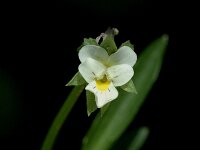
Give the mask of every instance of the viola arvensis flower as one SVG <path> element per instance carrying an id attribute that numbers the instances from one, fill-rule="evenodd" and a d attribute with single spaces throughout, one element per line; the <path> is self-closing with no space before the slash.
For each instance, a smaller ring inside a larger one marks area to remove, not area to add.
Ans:
<path id="1" fill-rule="evenodd" d="M 93 93 L 94 93 L 97 107 L 100 108 L 102 107 L 109 102 L 117 98 L 118 96 L 118 92 L 116 88 L 125 84 L 133 77 L 134 73 L 133 67 L 136 62 L 137 58 L 136 54 L 131 48 L 127 46 L 123 46 L 120 48 L 114 53 L 109 56 L 106 50 L 103 48 L 99 46 L 91 45 L 86 45 L 81 48 L 79 52 L 79 58 L 81 62 L 81 63 L 78 68 L 80 73 L 86 81 L 88 84 L 85 89 Z"/>

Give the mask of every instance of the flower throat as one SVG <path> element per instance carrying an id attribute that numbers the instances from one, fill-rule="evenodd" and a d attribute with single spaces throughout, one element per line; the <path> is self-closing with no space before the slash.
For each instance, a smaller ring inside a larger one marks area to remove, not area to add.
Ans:
<path id="1" fill-rule="evenodd" d="M 96 80 L 96 86 L 99 91 L 104 91 L 108 90 L 110 83 L 111 82 L 107 79 L 106 75 L 100 80 Z"/>

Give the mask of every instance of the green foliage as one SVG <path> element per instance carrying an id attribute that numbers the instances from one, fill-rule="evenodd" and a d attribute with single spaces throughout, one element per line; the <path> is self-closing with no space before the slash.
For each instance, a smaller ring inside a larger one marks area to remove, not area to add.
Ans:
<path id="1" fill-rule="evenodd" d="M 117 51 L 117 47 L 115 43 L 114 39 L 112 35 L 107 35 L 103 41 L 101 42 L 100 46 L 104 48 L 108 53 L 109 55 Z"/>
<path id="2" fill-rule="evenodd" d="M 111 103 L 110 101 L 109 103 L 108 103 L 102 107 L 100 111 L 102 112 L 100 112 L 101 114 L 101 118 L 108 109 Z"/>
<path id="3" fill-rule="evenodd" d="M 135 86 L 132 80 L 129 81 L 129 82 L 122 86 L 121 87 L 123 90 L 128 92 L 137 94 L 137 91 Z"/>
<path id="4" fill-rule="evenodd" d="M 137 128 L 130 130 L 129 131 L 124 133 L 114 144 L 110 149 L 111 150 L 139 150 L 143 145 L 148 137 L 149 133 L 150 132 L 148 127 L 141 127 Z"/>
<path id="5" fill-rule="evenodd" d="M 87 104 L 87 112 L 88 116 L 91 116 L 89 115 L 97 109 L 97 108 L 95 100 L 95 98 L 94 94 L 89 91 L 86 90 L 86 94 Z"/>
<path id="6" fill-rule="evenodd" d="M 82 76 L 78 71 L 74 76 L 66 85 L 67 86 L 76 86 L 85 84 L 86 82 Z"/>
<path id="7" fill-rule="evenodd" d="M 130 144 L 131 145 L 129 145 L 127 150 L 140 150 L 140 149 L 143 145 L 147 138 L 149 134 L 149 129 L 146 127 L 141 127 L 136 133 L 136 134 L 133 138 Z"/>
<path id="8" fill-rule="evenodd" d="M 132 79 L 127 85 L 121 86 L 123 90 L 119 89 L 119 95 L 116 100 L 112 101 L 112 105 L 108 104 L 104 106 L 98 114 L 93 122 L 91 127 L 87 133 L 83 140 L 82 150 L 109 150 L 113 145 L 119 138 L 129 125 L 134 119 L 145 100 L 153 85 L 158 77 L 159 73 L 163 60 L 164 53 L 168 42 L 168 35 L 163 35 L 148 46 L 138 58 L 138 60 L 134 68 L 135 74 L 133 78 L 135 85 L 133 84 Z M 76 86 L 72 91 L 59 111 L 48 132 L 41 149 L 44 150 L 49 150 L 53 149 L 53 145 L 60 130 L 64 122 L 84 89 L 85 86 Z M 138 150 L 143 144 L 149 132 L 147 128 L 141 128 L 137 133 L 133 140 L 129 146 L 129 149 L 134 150 Z M 107 50 L 109 54 L 114 53 L 117 49 L 115 44 L 113 36 L 107 35 L 102 42 L 101 46 Z M 86 93 L 87 98 L 88 116 L 97 109 L 93 94 L 87 91 Z M 82 76 L 78 72 L 69 82 L 66 86 L 78 85 L 82 85 L 86 83 Z M 83 43 L 91 45 L 94 45 L 95 43 L 94 39 L 86 39 Z M 131 42 L 125 42 L 126 47 L 127 45 Z M 138 88 L 136 92 L 135 86 Z M 138 94 L 133 94 L 137 92 L 138 90 Z M 126 91 L 131 93 L 124 92 Z"/>
<path id="9" fill-rule="evenodd" d="M 147 95 L 150 91 L 153 85 L 158 77 L 163 60 L 164 53 L 168 42 L 168 38 L 167 35 L 163 35 L 148 46 L 139 57 L 137 62 L 135 66 L 135 74 L 133 78 L 135 85 L 137 88 L 138 94 L 129 93 L 122 91 L 124 90 L 119 90 L 119 97 L 113 101 L 106 113 L 105 113 L 102 118 L 100 112 L 93 122 L 91 127 L 86 135 L 83 140 L 82 150 L 109 150 L 117 139 L 121 136 L 128 126 L 134 119 L 143 103 Z"/>
<path id="10" fill-rule="evenodd" d="M 74 87 L 70 94 L 69 94 L 61 108 L 57 114 L 48 132 L 41 148 L 41 150 L 52 150 L 53 148 L 54 143 L 60 130 L 62 126 L 72 109 L 78 99 L 80 95 L 84 89 L 84 86 L 77 86 L 75 87 Z"/>

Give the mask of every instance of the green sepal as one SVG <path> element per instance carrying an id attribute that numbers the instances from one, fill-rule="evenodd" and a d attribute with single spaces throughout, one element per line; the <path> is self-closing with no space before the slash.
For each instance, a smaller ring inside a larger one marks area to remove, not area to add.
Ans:
<path id="1" fill-rule="evenodd" d="M 117 47 L 115 43 L 114 39 L 112 35 L 107 35 L 103 41 L 101 42 L 100 46 L 105 49 L 108 53 L 109 55 L 116 52 L 117 51 Z"/>
<path id="2" fill-rule="evenodd" d="M 131 44 L 130 40 L 127 41 L 121 44 L 121 48 L 123 46 L 128 46 L 129 47 L 133 50 L 134 50 L 134 46 L 135 45 Z"/>
<path id="3" fill-rule="evenodd" d="M 76 86 L 85 84 L 87 82 L 85 80 L 79 72 L 79 70 L 73 77 L 65 86 Z"/>
<path id="4" fill-rule="evenodd" d="M 97 44 L 96 39 L 90 38 L 84 38 L 83 43 L 82 42 L 81 47 L 80 45 L 77 49 L 78 52 L 83 46 L 88 45 L 97 45 L 98 47 L 98 42 Z"/>
<path id="5" fill-rule="evenodd" d="M 97 44 L 96 39 L 90 38 L 84 38 L 83 46 L 84 45 L 98 45 L 98 42 Z"/>
<path id="6" fill-rule="evenodd" d="M 89 91 L 86 90 L 86 97 L 87 103 L 86 101 L 87 105 L 87 115 L 90 116 L 92 112 L 93 113 L 97 108 L 95 100 L 95 97 L 93 93 Z"/>
<path id="7" fill-rule="evenodd" d="M 130 80 L 125 84 L 120 87 L 124 90 L 124 91 L 137 94 L 137 91 L 135 86 L 132 80 Z"/>

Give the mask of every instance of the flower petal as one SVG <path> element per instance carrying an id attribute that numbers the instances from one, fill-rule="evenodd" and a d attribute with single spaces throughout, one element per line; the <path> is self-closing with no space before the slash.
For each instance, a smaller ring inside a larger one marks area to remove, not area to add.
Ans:
<path id="1" fill-rule="evenodd" d="M 109 56 L 109 62 L 112 66 L 115 65 L 123 64 L 127 64 L 133 67 L 136 62 L 137 58 L 137 56 L 135 52 L 129 47 L 128 46 L 124 46 L 120 48 L 119 49 L 116 53 L 115 53 Z"/>
<path id="2" fill-rule="evenodd" d="M 102 107 L 109 102 L 117 98 L 118 96 L 118 92 L 117 90 L 111 82 L 110 85 L 108 89 L 108 90 L 103 91 L 99 91 L 96 87 L 96 82 L 94 81 L 90 83 L 86 86 L 86 88 L 85 89 L 90 91 L 90 92 L 94 93 L 95 97 L 96 104 L 98 108 L 101 108 Z"/>
<path id="3" fill-rule="evenodd" d="M 108 59 L 108 52 L 107 54 L 106 50 L 99 46 L 93 45 L 87 45 L 83 47 L 82 47 L 79 52 L 79 58 L 81 62 L 83 62 L 87 60 L 87 58 L 91 58 L 97 60 L 101 62 L 103 62 Z"/>
<path id="4" fill-rule="evenodd" d="M 79 71 L 83 77 L 88 83 L 93 81 L 95 78 L 99 78 L 103 77 L 104 73 L 106 69 L 106 67 L 101 63 L 91 58 L 88 58 L 87 60 L 80 64 L 78 68 L 79 70 Z"/>
<path id="5" fill-rule="evenodd" d="M 134 74 L 133 68 L 130 65 L 124 64 L 120 65 L 116 65 L 108 68 L 106 73 L 108 80 L 112 81 L 115 87 L 116 86 L 121 86 L 125 84 L 131 79 Z"/>

